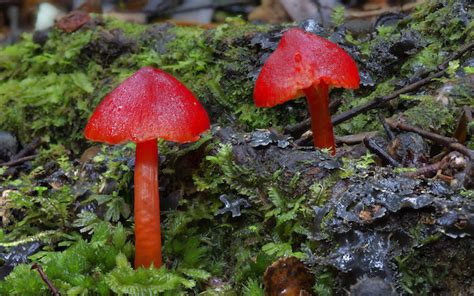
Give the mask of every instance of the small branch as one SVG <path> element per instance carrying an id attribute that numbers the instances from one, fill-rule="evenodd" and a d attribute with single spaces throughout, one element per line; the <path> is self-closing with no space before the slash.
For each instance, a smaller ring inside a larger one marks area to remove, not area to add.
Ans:
<path id="1" fill-rule="evenodd" d="M 460 152 L 468 157 L 472 160 L 474 159 L 474 151 L 459 143 L 455 138 L 451 138 L 423 130 L 419 128 L 402 123 L 389 121 L 387 119 L 387 124 L 393 129 L 397 129 L 405 131 L 417 133 L 423 137 L 428 139 L 436 143 Z"/>
<path id="2" fill-rule="evenodd" d="M 338 144 L 344 144 L 353 145 L 358 144 L 363 142 L 366 137 L 370 138 L 375 136 L 378 132 L 377 131 L 374 131 L 370 132 L 364 132 L 356 134 L 343 136 L 335 136 L 336 142 Z"/>
<path id="3" fill-rule="evenodd" d="M 395 137 L 395 135 L 386 122 L 384 117 L 379 113 L 379 119 L 382 123 L 383 127 L 389 141 L 393 140 Z"/>
<path id="4" fill-rule="evenodd" d="M 409 177 L 413 177 L 414 178 L 420 176 L 431 177 L 436 175 L 439 170 L 442 170 L 446 168 L 449 163 L 449 158 L 445 156 L 442 160 L 437 162 L 417 169 L 416 171 L 407 173 L 405 174 Z"/>
<path id="5" fill-rule="evenodd" d="M 402 164 L 400 163 L 396 160 L 390 155 L 381 147 L 378 145 L 374 139 L 366 137 L 363 142 L 369 151 L 373 153 L 379 157 L 384 161 L 388 163 L 394 167 L 402 167 Z"/>
<path id="6" fill-rule="evenodd" d="M 31 236 L 26 237 L 15 241 L 7 242 L 0 242 L 0 247 L 7 247 L 5 248 L 11 247 L 15 247 L 24 244 L 41 240 L 44 240 L 44 238 L 48 238 L 59 236 L 63 234 L 61 231 L 55 230 L 48 230 L 36 234 Z"/>
<path id="7" fill-rule="evenodd" d="M 445 73 L 450 61 L 455 60 L 459 58 L 464 54 L 468 52 L 474 48 L 474 42 L 472 42 L 454 53 L 447 60 L 437 67 L 438 71 L 432 74 L 427 77 L 410 84 L 394 92 L 389 95 L 381 97 L 377 97 L 369 103 L 362 105 L 356 107 L 343 113 L 333 116 L 332 120 L 333 126 L 343 122 L 348 120 L 360 114 L 368 111 L 382 106 L 403 94 L 416 90 L 421 87 L 433 81 L 434 79 L 442 77 Z M 422 76 L 426 75 L 431 72 L 427 71 Z"/>
<path id="8" fill-rule="evenodd" d="M 437 69 L 439 70 L 443 70 L 446 69 L 451 61 L 456 60 L 460 58 L 466 53 L 471 51 L 474 47 L 474 42 L 473 42 L 466 44 L 466 45 L 457 51 L 452 54 L 447 60 L 440 65 L 439 65 Z"/>
<path id="9" fill-rule="evenodd" d="M 24 157 L 25 156 L 27 156 L 33 153 L 42 143 L 41 138 L 37 137 L 38 138 L 33 139 L 33 141 L 27 145 L 15 155 L 13 156 L 11 160 L 17 160 Z"/>
<path id="10" fill-rule="evenodd" d="M 42 279 L 46 284 L 51 291 L 51 295 L 54 296 L 60 296 L 60 294 L 56 288 L 54 286 L 42 269 L 41 265 L 34 263 L 31 268 L 32 269 L 36 269 Z"/>
<path id="11" fill-rule="evenodd" d="M 284 130 L 284 133 L 287 134 L 294 136 L 296 136 L 300 135 L 310 128 L 310 119 L 308 118 L 304 120 L 303 121 L 293 125 L 287 125 Z"/>
<path id="12" fill-rule="evenodd" d="M 2 163 L 0 163 L 0 167 L 5 166 L 11 167 L 12 166 L 16 166 L 22 164 L 27 161 L 34 160 L 32 159 L 36 158 L 36 155 L 29 155 L 31 156 L 27 156 L 17 159 Z"/>
<path id="13" fill-rule="evenodd" d="M 368 137 L 372 137 L 376 135 L 378 132 L 376 131 L 372 131 L 374 132 L 365 132 L 357 134 L 342 136 L 335 136 L 335 140 L 337 144 L 344 144 L 353 145 L 358 144 L 363 142 L 364 138 Z M 304 146 L 311 145 L 312 135 L 312 131 L 307 131 L 309 132 L 304 133 L 300 138 L 294 141 L 294 144 L 298 146 Z"/>
<path id="14" fill-rule="evenodd" d="M 348 120 L 362 113 L 381 107 L 390 101 L 398 97 L 403 94 L 416 90 L 422 86 L 431 82 L 433 79 L 442 77 L 445 73 L 446 70 L 441 70 L 429 76 L 414 83 L 408 85 L 394 92 L 389 95 L 381 97 L 377 97 L 373 100 L 363 105 L 360 105 L 354 108 L 340 114 L 336 115 L 332 117 L 332 122 L 334 126 Z"/>
<path id="15" fill-rule="evenodd" d="M 300 146 L 314 146 L 311 144 L 312 140 L 312 132 L 310 131 L 308 131 L 304 133 L 300 138 L 295 140 L 294 143 L 295 145 Z"/>

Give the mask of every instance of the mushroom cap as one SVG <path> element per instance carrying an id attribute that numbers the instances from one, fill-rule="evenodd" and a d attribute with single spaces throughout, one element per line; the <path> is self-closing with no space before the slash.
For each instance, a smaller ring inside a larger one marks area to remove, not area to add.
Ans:
<path id="1" fill-rule="evenodd" d="M 150 67 L 144 67 L 137 71 L 106 96 L 97 107 L 90 119 L 85 129 L 85 137 L 90 140 L 115 144 L 131 141 L 138 143 L 158 138 L 181 143 L 196 141 L 201 133 L 209 129 L 210 125 L 207 113 L 194 96 L 184 85 L 171 75 L 161 70 Z"/>
<path id="2" fill-rule="evenodd" d="M 360 80 L 356 64 L 346 52 L 336 44 L 323 38 L 298 28 L 293 28 L 284 33 L 277 48 L 266 61 L 257 79 L 254 90 L 254 100 L 257 107 L 271 107 L 299 97 L 303 95 L 302 90 L 323 82 L 330 86 L 355 89 L 359 87 Z"/>

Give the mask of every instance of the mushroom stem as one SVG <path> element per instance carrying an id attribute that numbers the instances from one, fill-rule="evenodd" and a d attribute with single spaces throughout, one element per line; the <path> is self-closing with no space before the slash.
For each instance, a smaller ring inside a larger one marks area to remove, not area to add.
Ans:
<path id="1" fill-rule="evenodd" d="M 135 182 L 134 197 L 135 242 L 135 268 L 142 267 L 150 267 L 152 264 L 157 268 L 161 267 L 162 263 L 160 226 L 160 213 L 158 183 L 158 154 L 157 141 L 154 139 L 136 144 L 136 151 L 134 181 Z"/>
<path id="2" fill-rule="evenodd" d="M 311 127 L 313 134 L 313 138 L 314 146 L 320 148 L 330 148 L 332 151 L 332 155 L 335 155 L 336 149 L 332 123 L 329 111 L 329 106 L 328 85 L 321 81 L 319 84 L 314 84 L 310 87 L 303 90 L 306 96 L 309 108 L 311 119 Z"/>

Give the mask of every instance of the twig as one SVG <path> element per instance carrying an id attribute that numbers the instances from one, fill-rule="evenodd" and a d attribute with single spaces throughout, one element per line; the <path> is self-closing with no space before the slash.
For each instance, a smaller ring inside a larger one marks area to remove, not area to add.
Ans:
<path id="1" fill-rule="evenodd" d="M 356 134 L 343 136 L 335 136 L 335 140 L 337 144 L 347 144 L 351 145 L 358 144 L 364 141 L 365 138 L 368 137 L 370 138 L 374 136 L 378 133 L 377 131 L 373 131 L 371 132 L 364 132 Z"/>
<path id="2" fill-rule="evenodd" d="M 336 144 L 344 144 L 353 145 L 358 144 L 363 142 L 364 138 L 368 137 L 372 137 L 376 135 L 378 132 L 374 131 L 372 132 L 365 132 L 357 134 L 342 136 L 335 136 L 335 140 Z M 294 141 L 294 144 L 298 146 L 303 146 L 312 145 L 312 132 L 308 131 L 298 139 Z"/>
<path id="3" fill-rule="evenodd" d="M 284 133 L 287 134 L 295 136 L 295 135 L 299 135 L 305 132 L 310 126 L 310 118 L 308 118 L 304 120 L 303 121 L 293 125 L 287 125 L 284 130 Z"/>
<path id="4" fill-rule="evenodd" d="M 460 152 L 468 157 L 472 160 L 474 159 L 474 151 L 459 143 L 455 138 L 451 138 L 423 130 L 419 128 L 398 122 L 395 122 L 387 120 L 387 124 L 393 129 L 397 129 L 405 131 L 417 133 L 423 137 L 428 139 L 434 142 L 449 148 Z"/>
<path id="5" fill-rule="evenodd" d="M 37 155 L 29 155 L 31 156 L 27 156 L 17 159 L 2 163 L 0 163 L 0 167 L 5 166 L 11 167 L 12 166 L 16 166 L 21 164 L 27 161 L 32 160 L 37 157 L 35 156 Z"/>
<path id="6" fill-rule="evenodd" d="M 373 100 L 363 105 L 360 105 L 354 108 L 340 114 L 336 115 L 332 117 L 332 122 L 334 126 L 348 120 L 362 113 L 381 107 L 390 101 L 398 97 L 402 94 L 410 92 L 416 90 L 422 86 L 431 82 L 433 79 L 442 77 L 446 73 L 446 68 L 414 83 L 408 85 L 386 96 L 381 97 L 377 97 Z"/>
<path id="7" fill-rule="evenodd" d="M 454 53 L 435 69 L 438 71 L 422 79 L 408 85 L 386 96 L 378 97 L 375 98 L 371 101 L 363 105 L 358 106 L 352 109 L 334 116 L 332 118 L 333 125 L 336 125 L 348 120 L 360 114 L 376 108 L 378 108 L 384 105 L 390 101 L 398 97 L 402 94 L 410 92 L 415 90 L 426 84 L 430 83 L 434 79 L 442 77 L 445 73 L 450 61 L 457 59 L 474 48 L 474 42 L 471 42 Z M 308 129 L 310 125 L 310 120 L 306 120 L 296 125 L 284 128 L 286 133 L 293 134 L 295 130 Z M 427 75 L 433 71 L 427 71 L 419 75 L 422 77 Z"/>
<path id="8" fill-rule="evenodd" d="M 401 163 L 400 163 L 391 156 L 381 147 L 376 143 L 374 139 L 366 137 L 363 142 L 367 149 L 378 156 L 384 161 L 388 163 L 394 167 L 402 167 Z"/>
<path id="9" fill-rule="evenodd" d="M 33 141 L 27 145 L 17 153 L 17 154 L 13 156 L 11 160 L 17 160 L 25 156 L 32 154 L 35 150 L 37 148 L 42 144 L 41 138 L 37 137 L 38 138 L 33 139 Z"/>
<path id="10" fill-rule="evenodd" d="M 56 289 L 42 269 L 41 265 L 34 263 L 31 268 L 32 269 L 36 269 L 42 279 L 46 284 L 51 291 L 51 295 L 54 296 L 60 296 L 60 294 L 57 289 Z"/>
<path id="11" fill-rule="evenodd" d="M 386 122 L 384 117 L 379 113 L 379 119 L 382 123 L 383 127 L 389 141 L 393 140 L 395 137 L 395 135 Z"/>
<path id="12" fill-rule="evenodd" d="M 310 145 L 312 138 L 312 133 L 313 132 L 309 131 L 305 133 L 300 137 L 300 138 L 294 141 L 294 144 L 298 146 L 311 146 L 311 143 Z"/>
<path id="13" fill-rule="evenodd" d="M 411 177 L 425 176 L 426 177 L 435 176 L 438 171 L 441 170 L 445 169 L 449 163 L 449 155 L 444 157 L 443 158 L 443 159 L 435 163 L 418 168 L 416 171 L 412 172 L 406 173 L 406 176 Z"/>

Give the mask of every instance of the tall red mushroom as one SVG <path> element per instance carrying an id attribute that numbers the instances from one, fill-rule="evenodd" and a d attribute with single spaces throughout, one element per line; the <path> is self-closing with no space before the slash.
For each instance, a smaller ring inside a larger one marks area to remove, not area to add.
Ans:
<path id="1" fill-rule="evenodd" d="M 210 123 L 207 113 L 189 90 L 174 77 L 160 70 L 149 67 L 144 67 L 132 75 L 106 96 L 98 106 L 91 117 L 85 129 L 85 137 L 90 140 L 114 144 L 118 144 L 133 140 L 136 144 L 135 172 L 134 176 L 135 188 L 134 197 L 135 243 L 136 250 L 135 257 L 135 268 L 152 266 L 160 267 L 162 263 L 161 248 L 159 195 L 158 188 L 158 157 L 157 138 L 182 143 L 196 141 L 201 133 L 209 129 Z"/>
<path id="2" fill-rule="evenodd" d="M 309 107 L 313 134 L 314 146 L 320 148 L 331 148 L 335 155 L 335 144 L 333 130 L 329 110 L 329 99 L 328 95 L 329 87 L 341 87 L 354 89 L 359 87 L 360 80 L 356 64 L 348 54 L 336 44 L 325 39 L 297 28 L 292 28 L 283 35 L 277 48 L 266 61 L 257 79 L 254 91 L 254 101 L 257 107 L 271 107 L 299 97 L 305 94 Z"/>

